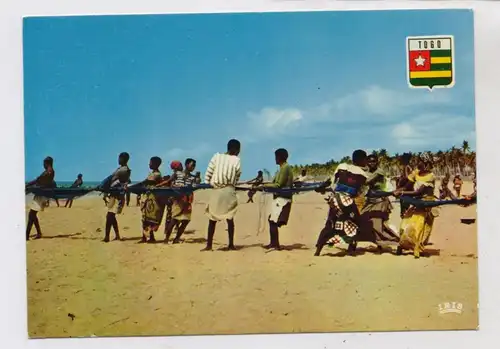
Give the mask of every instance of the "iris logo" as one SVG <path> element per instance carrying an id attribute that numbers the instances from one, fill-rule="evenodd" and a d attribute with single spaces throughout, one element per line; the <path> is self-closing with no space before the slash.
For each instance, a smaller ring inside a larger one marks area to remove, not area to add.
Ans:
<path id="1" fill-rule="evenodd" d="M 444 314 L 451 313 L 461 314 L 463 310 L 463 304 L 458 302 L 446 302 L 438 304 L 438 309 L 440 314 Z"/>

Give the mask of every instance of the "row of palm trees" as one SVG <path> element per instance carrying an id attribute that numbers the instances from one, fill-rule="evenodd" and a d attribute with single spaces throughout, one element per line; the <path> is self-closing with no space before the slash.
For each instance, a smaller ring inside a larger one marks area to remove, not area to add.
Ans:
<path id="1" fill-rule="evenodd" d="M 435 152 L 407 152 L 401 154 L 397 153 L 390 155 L 385 148 L 371 152 L 377 155 L 379 159 L 380 166 L 386 173 L 392 177 L 399 176 L 403 168 L 408 164 L 414 169 L 418 162 L 419 157 L 424 153 L 431 157 L 434 161 L 434 172 L 436 176 L 440 176 L 460 174 L 463 177 L 470 177 L 475 173 L 476 163 L 476 152 L 471 150 L 468 140 L 464 140 L 460 148 L 455 146 L 445 151 L 440 150 Z M 299 174 L 303 169 L 307 169 L 308 175 L 315 177 L 321 177 L 332 174 L 335 170 L 339 163 L 345 162 L 350 163 L 351 161 L 350 157 L 346 156 L 338 161 L 332 160 L 322 164 L 316 163 L 305 165 L 291 165 L 295 174 Z"/>

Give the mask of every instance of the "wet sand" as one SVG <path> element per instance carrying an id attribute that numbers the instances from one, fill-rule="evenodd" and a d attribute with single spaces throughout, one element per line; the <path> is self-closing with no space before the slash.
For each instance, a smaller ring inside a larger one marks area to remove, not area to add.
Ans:
<path id="1" fill-rule="evenodd" d="M 101 198 L 84 198 L 75 201 L 72 209 L 58 208 L 54 204 L 39 216 L 45 238 L 27 243 L 28 328 L 30 337 L 60 337 L 213 334 L 418 330 L 475 329 L 478 325 L 477 224 L 466 225 L 461 223 L 460 218 L 476 218 L 476 207 L 444 206 L 436 220 L 428 249 L 430 257 L 415 259 L 411 254 L 397 256 L 389 252 L 379 255 L 370 244 L 360 244 L 357 256 L 345 256 L 345 250 L 325 247 L 322 257 L 314 257 L 314 244 L 326 218 L 327 208 L 321 195 L 314 193 L 302 194 L 295 197 L 289 225 L 281 229 L 280 239 L 286 250 L 267 252 L 260 247 L 269 241 L 263 197 L 256 193 L 254 204 L 246 204 L 246 193 L 239 193 L 240 207 L 236 219 L 236 243 L 238 251 L 218 251 L 228 242 L 225 224 L 218 224 L 213 252 L 199 252 L 205 245 L 207 221 L 204 215 L 204 206 L 210 191 L 200 191 L 195 194 L 193 218 L 180 245 L 137 244 L 141 234 L 140 211 L 133 196 L 131 204 L 118 219 L 124 241 L 102 243 L 106 210 Z M 463 306 L 462 314 L 439 314 L 438 303 L 459 301 Z M 399 206 L 395 206 L 390 224 L 399 226 Z M 462 192 L 470 194 L 473 185 L 466 183 Z M 162 230 L 157 236 L 158 241 L 163 239 Z"/>

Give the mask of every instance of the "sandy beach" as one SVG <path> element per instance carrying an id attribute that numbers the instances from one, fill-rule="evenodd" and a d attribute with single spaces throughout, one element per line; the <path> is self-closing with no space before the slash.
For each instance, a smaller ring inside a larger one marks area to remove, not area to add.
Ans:
<path id="1" fill-rule="evenodd" d="M 397 256 L 389 252 L 379 255 L 370 244 L 360 244 L 357 256 L 345 256 L 345 250 L 325 247 L 322 257 L 314 257 L 314 244 L 326 218 L 327 208 L 322 196 L 314 192 L 295 196 L 289 225 L 281 230 L 280 239 L 286 250 L 267 252 L 260 247 L 269 240 L 262 196 L 256 194 L 254 204 L 246 204 L 246 193 L 239 193 L 240 206 L 235 222 L 237 251 L 219 251 L 228 242 L 225 224 L 218 224 L 213 252 L 199 252 L 205 245 L 207 221 L 203 211 L 210 191 L 197 191 L 192 219 L 181 245 L 137 244 L 141 235 L 140 209 L 135 206 L 135 198 L 118 218 L 124 241 L 102 243 L 106 209 L 101 198 L 94 197 L 75 200 L 73 209 L 57 208 L 54 203 L 39 216 L 45 238 L 27 243 L 28 327 L 30 337 L 55 337 L 220 334 L 364 331 L 474 329 L 478 326 L 477 224 L 466 225 L 461 223 L 461 218 L 476 218 L 476 207 L 443 206 L 435 223 L 428 257 L 416 259 L 411 255 Z M 459 301 L 463 306 L 462 314 L 439 314 L 438 303 Z M 395 205 L 390 224 L 399 227 L 399 206 Z M 472 183 L 464 183 L 463 193 L 472 193 Z M 162 231 L 157 234 L 158 241 L 163 239 Z"/>

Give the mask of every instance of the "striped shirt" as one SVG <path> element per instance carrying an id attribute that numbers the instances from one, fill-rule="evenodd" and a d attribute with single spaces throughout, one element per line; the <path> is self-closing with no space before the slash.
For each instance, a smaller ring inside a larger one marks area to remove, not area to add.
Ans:
<path id="1" fill-rule="evenodd" d="M 237 156 L 226 154 L 216 153 L 212 158 L 209 163 L 207 170 L 205 174 L 205 182 L 213 186 L 213 187 L 220 188 L 228 186 L 235 186 L 239 180 L 241 175 L 241 167 L 240 158 Z"/>
<path id="2" fill-rule="evenodd" d="M 196 184 L 196 178 L 191 173 L 187 174 L 183 171 L 175 171 L 173 175 L 173 179 L 172 186 L 177 187 L 191 186 L 195 184 Z"/>

